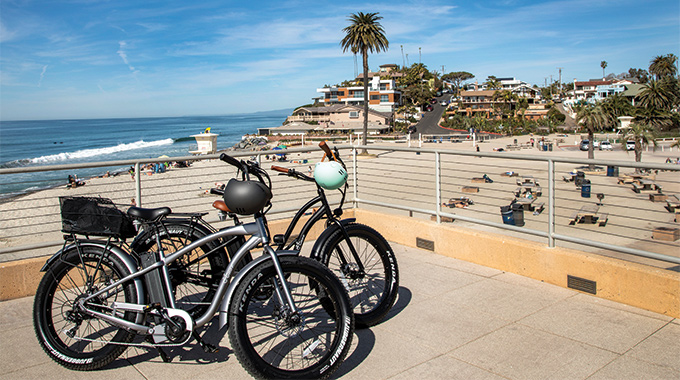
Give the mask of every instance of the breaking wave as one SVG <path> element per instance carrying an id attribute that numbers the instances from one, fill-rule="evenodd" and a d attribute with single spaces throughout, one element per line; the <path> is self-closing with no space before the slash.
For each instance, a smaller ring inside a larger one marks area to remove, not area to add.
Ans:
<path id="1" fill-rule="evenodd" d="M 63 161 L 83 159 L 106 155 L 143 148 L 155 147 L 173 144 L 175 141 L 171 138 L 147 142 L 142 140 L 130 143 L 119 144 L 115 146 L 100 148 L 78 150 L 74 152 L 66 152 L 27 159 L 23 159 L 10 162 L 0 165 L 0 167 L 11 167 L 46 164 L 55 163 Z"/>

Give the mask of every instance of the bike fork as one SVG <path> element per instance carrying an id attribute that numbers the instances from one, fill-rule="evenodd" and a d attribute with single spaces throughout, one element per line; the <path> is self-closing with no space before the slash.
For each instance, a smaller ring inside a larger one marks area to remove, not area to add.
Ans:
<path id="1" fill-rule="evenodd" d="M 279 286 L 274 286 L 277 296 L 281 305 L 287 305 L 291 313 L 297 313 L 298 311 L 294 303 L 290 290 L 286 281 L 284 273 L 282 267 L 274 250 L 270 246 L 266 245 L 265 249 L 272 259 L 279 281 L 280 289 Z"/>
<path id="2" fill-rule="evenodd" d="M 338 227 L 342 232 L 344 239 L 345 239 L 359 271 L 363 273 L 365 269 L 363 264 L 359 257 L 359 255 L 346 230 L 340 221 L 336 219 L 333 221 Z M 343 265 L 347 265 L 348 263 L 346 259 L 339 248 L 335 248 L 338 250 L 340 260 Z"/>

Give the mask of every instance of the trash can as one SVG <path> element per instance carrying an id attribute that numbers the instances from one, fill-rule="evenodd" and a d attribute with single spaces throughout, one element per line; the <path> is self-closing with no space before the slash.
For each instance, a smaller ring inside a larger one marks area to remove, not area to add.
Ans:
<path id="1" fill-rule="evenodd" d="M 542 145 L 543 147 L 543 151 L 548 151 L 548 144 L 544 144 Z"/>
<path id="2" fill-rule="evenodd" d="M 523 219 L 524 212 L 523 205 L 518 203 L 511 204 L 512 208 L 512 212 L 514 221 L 514 225 L 519 226 L 524 226 L 524 217 Z"/>
<path id="3" fill-rule="evenodd" d="M 548 145 L 548 149 L 549 151 L 553 151 L 553 144 L 551 143 L 549 144 Z"/>
<path id="4" fill-rule="evenodd" d="M 511 206 L 501 206 L 501 211 L 502 219 L 504 224 L 515 225 L 515 222 L 513 212 Z"/>
<path id="5" fill-rule="evenodd" d="M 617 166 L 607 166 L 607 176 L 612 177 L 618 177 L 619 173 L 619 171 Z"/>
<path id="6" fill-rule="evenodd" d="M 574 178 L 575 186 L 577 187 L 581 187 L 582 184 L 585 179 L 585 173 L 581 171 L 577 171 L 576 176 L 575 180 Z"/>
<path id="7" fill-rule="evenodd" d="M 581 188 L 581 197 L 586 198 L 590 198 L 591 190 L 591 184 L 590 180 L 585 179 L 582 181 Z"/>

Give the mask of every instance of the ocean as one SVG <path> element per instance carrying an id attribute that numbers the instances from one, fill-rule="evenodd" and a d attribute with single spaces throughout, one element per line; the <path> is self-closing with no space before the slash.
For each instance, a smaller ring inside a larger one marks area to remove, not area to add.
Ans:
<path id="1" fill-rule="evenodd" d="M 101 119 L 19 121 L 0 121 L 0 168 L 7 168 L 27 166 L 56 165 L 144 158 L 156 158 L 163 155 L 174 157 L 189 155 L 189 150 L 196 149 L 196 140 L 189 136 L 201 133 L 209 127 L 212 133 L 217 133 L 217 150 L 227 149 L 240 141 L 244 134 L 256 134 L 258 128 L 279 127 L 292 110 L 283 110 L 260 113 L 213 116 Z M 82 179 L 103 174 L 107 171 L 123 171 L 128 168 L 112 167 L 63 171 L 0 175 L 0 199 L 42 189 L 65 184 L 68 174 L 75 174 Z"/>

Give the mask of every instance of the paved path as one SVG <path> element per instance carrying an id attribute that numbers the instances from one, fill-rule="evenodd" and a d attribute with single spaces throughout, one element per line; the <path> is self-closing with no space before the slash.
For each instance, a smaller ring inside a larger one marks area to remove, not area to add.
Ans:
<path id="1" fill-rule="evenodd" d="M 334 376 L 345 379 L 680 379 L 680 321 L 671 318 L 511 274 L 434 254 L 427 251 L 395 245 L 401 276 L 401 287 L 397 304 L 386 321 L 370 329 L 357 331 L 349 357 Z M 95 373 L 69 371 L 53 363 L 40 349 L 34 336 L 31 319 L 32 297 L 0 303 L 0 379 L 180 379 L 249 379 L 232 352 L 227 337 L 222 337 L 220 353 L 207 355 L 194 345 L 175 351 L 173 363 L 163 363 L 155 353 L 142 350 L 128 350 L 124 358 Z M 207 337 L 208 341 L 216 342 L 216 337 Z"/>

